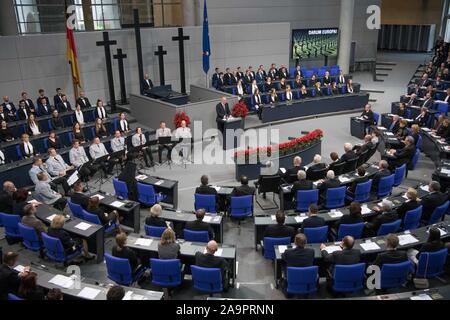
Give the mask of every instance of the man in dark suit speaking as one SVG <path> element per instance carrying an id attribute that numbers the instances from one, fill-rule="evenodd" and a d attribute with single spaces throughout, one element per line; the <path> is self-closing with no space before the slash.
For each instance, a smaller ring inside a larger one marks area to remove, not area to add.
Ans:
<path id="1" fill-rule="evenodd" d="M 222 96 L 221 100 L 221 104 L 220 102 L 216 107 L 217 118 L 216 119 L 218 129 L 223 135 L 224 131 L 224 124 L 223 120 L 227 119 L 231 116 L 231 112 L 229 106 L 227 102 L 227 98 Z"/>

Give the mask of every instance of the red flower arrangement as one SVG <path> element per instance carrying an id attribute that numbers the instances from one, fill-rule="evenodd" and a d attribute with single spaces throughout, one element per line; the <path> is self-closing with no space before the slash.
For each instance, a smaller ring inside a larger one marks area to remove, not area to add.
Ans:
<path id="1" fill-rule="evenodd" d="M 259 160 L 260 155 L 267 155 L 267 158 L 271 156 L 273 152 L 278 150 L 280 156 L 287 155 L 300 151 L 305 149 L 312 144 L 322 139 L 323 135 L 323 130 L 317 129 L 302 137 L 300 137 L 290 141 L 281 143 L 276 145 L 272 145 L 267 147 L 262 147 L 244 150 L 235 152 L 235 157 L 236 161 L 241 162 L 247 162 L 250 157 L 254 157 L 256 156 Z"/>
<path id="2" fill-rule="evenodd" d="M 232 116 L 235 117 L 239 117 L 244 118 L 248 115 L 249 111 L 247 105 L 241 99 L 241 101 L 234 105 L 233 109 L 232 110 Z"/>
<path id="3" fill-rule="evenodd" d="M 178 114 L 177 112 L 174 118 L 174 124 L 175 128 L 180 128 L 183 120 L 186 121 L 186 125 L 188 126 L 191 124 L 189 116 L 184 112 L 179 112 Z"/>

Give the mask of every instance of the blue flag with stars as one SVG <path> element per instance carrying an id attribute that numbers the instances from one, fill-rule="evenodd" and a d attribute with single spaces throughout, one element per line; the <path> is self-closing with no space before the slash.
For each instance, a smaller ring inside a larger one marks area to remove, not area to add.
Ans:
<path id="1" fill-rule="evenodd" d="M 206 74 L 209 72 L 210 66 L 210 57 L 211 53 L 209 31 L 209 25 L 207 7 L 207 0 L 204 0 L 204 12 L 203 33 L 203 69 Z"/>

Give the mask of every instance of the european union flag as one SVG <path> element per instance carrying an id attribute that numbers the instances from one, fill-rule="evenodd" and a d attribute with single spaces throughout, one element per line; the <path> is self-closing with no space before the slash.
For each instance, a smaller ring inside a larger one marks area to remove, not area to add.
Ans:
<path id="1" fill-rule="evenodd" d="M 204 12 L 203 33 L 203 69 L 206 74 L 209 72 L 210 66 L 210 57 L 211 53 L 210 48 L 209 25 L 207 7 L 207 0 L 204 0 Z"/>

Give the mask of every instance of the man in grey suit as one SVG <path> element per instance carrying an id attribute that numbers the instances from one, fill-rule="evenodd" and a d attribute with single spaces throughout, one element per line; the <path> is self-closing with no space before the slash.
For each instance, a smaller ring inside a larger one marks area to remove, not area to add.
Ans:
<path id="1" fill-rule="evenodd" d="M 96 171 L 96 167 L 90 164 L 89 163 L 89 159 L 86 154 L 84 148 L 80 144 L 79 140 L 74 140 L 72 143 L 72 148 L 69 153 L 70 163 L 77 168 L 81 176 L 83 181 L 87 181 L 88 177 L 94 175 Z"/>
<path id="2" fill-rule="evenodd" d="M 122 164 L 127 158 L 127 147 L 125 139 L 122 135 L 121 131 L 116 129 L 114 138 L 110 141 L 111 148 L 114 153 L 122 151 L 126 150 L 125 151 L 125 155 L 124 155 L 118 159 Z M 131 158 L 133 157 L 129 156 L 130 160 L 132 160 Z"/>
<path id="3" fill-rule="evenodd" d="M 37 174 L 38 182 L 36 185 L 34 197 L 37 200 L 48 205 L 51 205 L 58 210 L 63 211 L 67 204 L 67 200 L 60 194 L 54 191 L 51 187 L 49 183 L 49 179 L 47 174 L 43 172 Z"/>
<path id="4" fill-rule="evenodd" d="M 42 159 L 40 158 L 35 158 L 32 166 L 30 170 L 29 169 L 29 174 L 30 178 L 34 185 L 36 185 L 39 181 L 37 177 L 38 174 L 42 172 L 50 175 L 48 171 L 48 165 L 44 164 Z M 66 194 L 69 192 L 70 188 L 65 177 L 61 177 L 57 176 L 59 177 L 53 178 L 49 177 L 49 183 L 53 190 L 58 191 L 58 189 L 57 185 L 61 185 L 63 187 L 64 191 Z"/>
<path id="5" fill-rule="evenodd" d="M 58 181 L 63 187 L 66 194 L 67 195 L 70 189 L 70 188 L 67 182 L 68 177 L 75 171 L 75 166 L 69 166 L 64 160 L 57 152 L 53 147 L 48 150 L 49 156 L 46 162 L 47 170 L 48 173 L 52 179 L 53 182 Z"/>
<path id="6" fill-rule="evenodd" d="M 114 159 L 113 159 L 107 155 L 109 155 L 109 153 L 106 149 L 105 144 L 101 143 L 100 138 L 96 137 L 93 141 L 92 145 L 89 147 L 89 151 L 91 158 L 95 161 L 103 157 L 108 156 L 105 160 L 98 164 L 102 167 L 102 168 L 106 175 L 111 174 L 113 170 L 114 164 Z"/>
<path id="7" fill-rule="evenodd" d="M 135 135 L 132 136 L 132 144 L 133 148 L 136 148 L 136 150 L 140 150 L 138 152 L 134 151 L 135 156 L 142 154 L 143 157 L 147 167 L 153 167 L 154 165 L 153 155 L 152 154 L 151 147 L 147 147 L 139 148 L 142 146 L 146 144 L 147 142 L 145 135 L 143 133 L 142 128 L 138 127 L 135 131 Z M 140 148 L 141 150 L 138 149 Z"/>
<path id="8" fill-rule="evenodd" d="M 172 135 L 171 129 L 166 127 L 166 123 L 165 122 L 161 122 L 160 124 L 160 128 L 156 130 L 156 139 L 171 137 Z M 173 147 L 173 145 L 171 144 L 159 144 L 158 148 L 158 152 L 159 162 L 161 165 L 162 161 L 162 153 L 164 149 L 166 149 L 168 153 L 167 157 L 170 163 L 171 159 L 171 155 Z"/>

